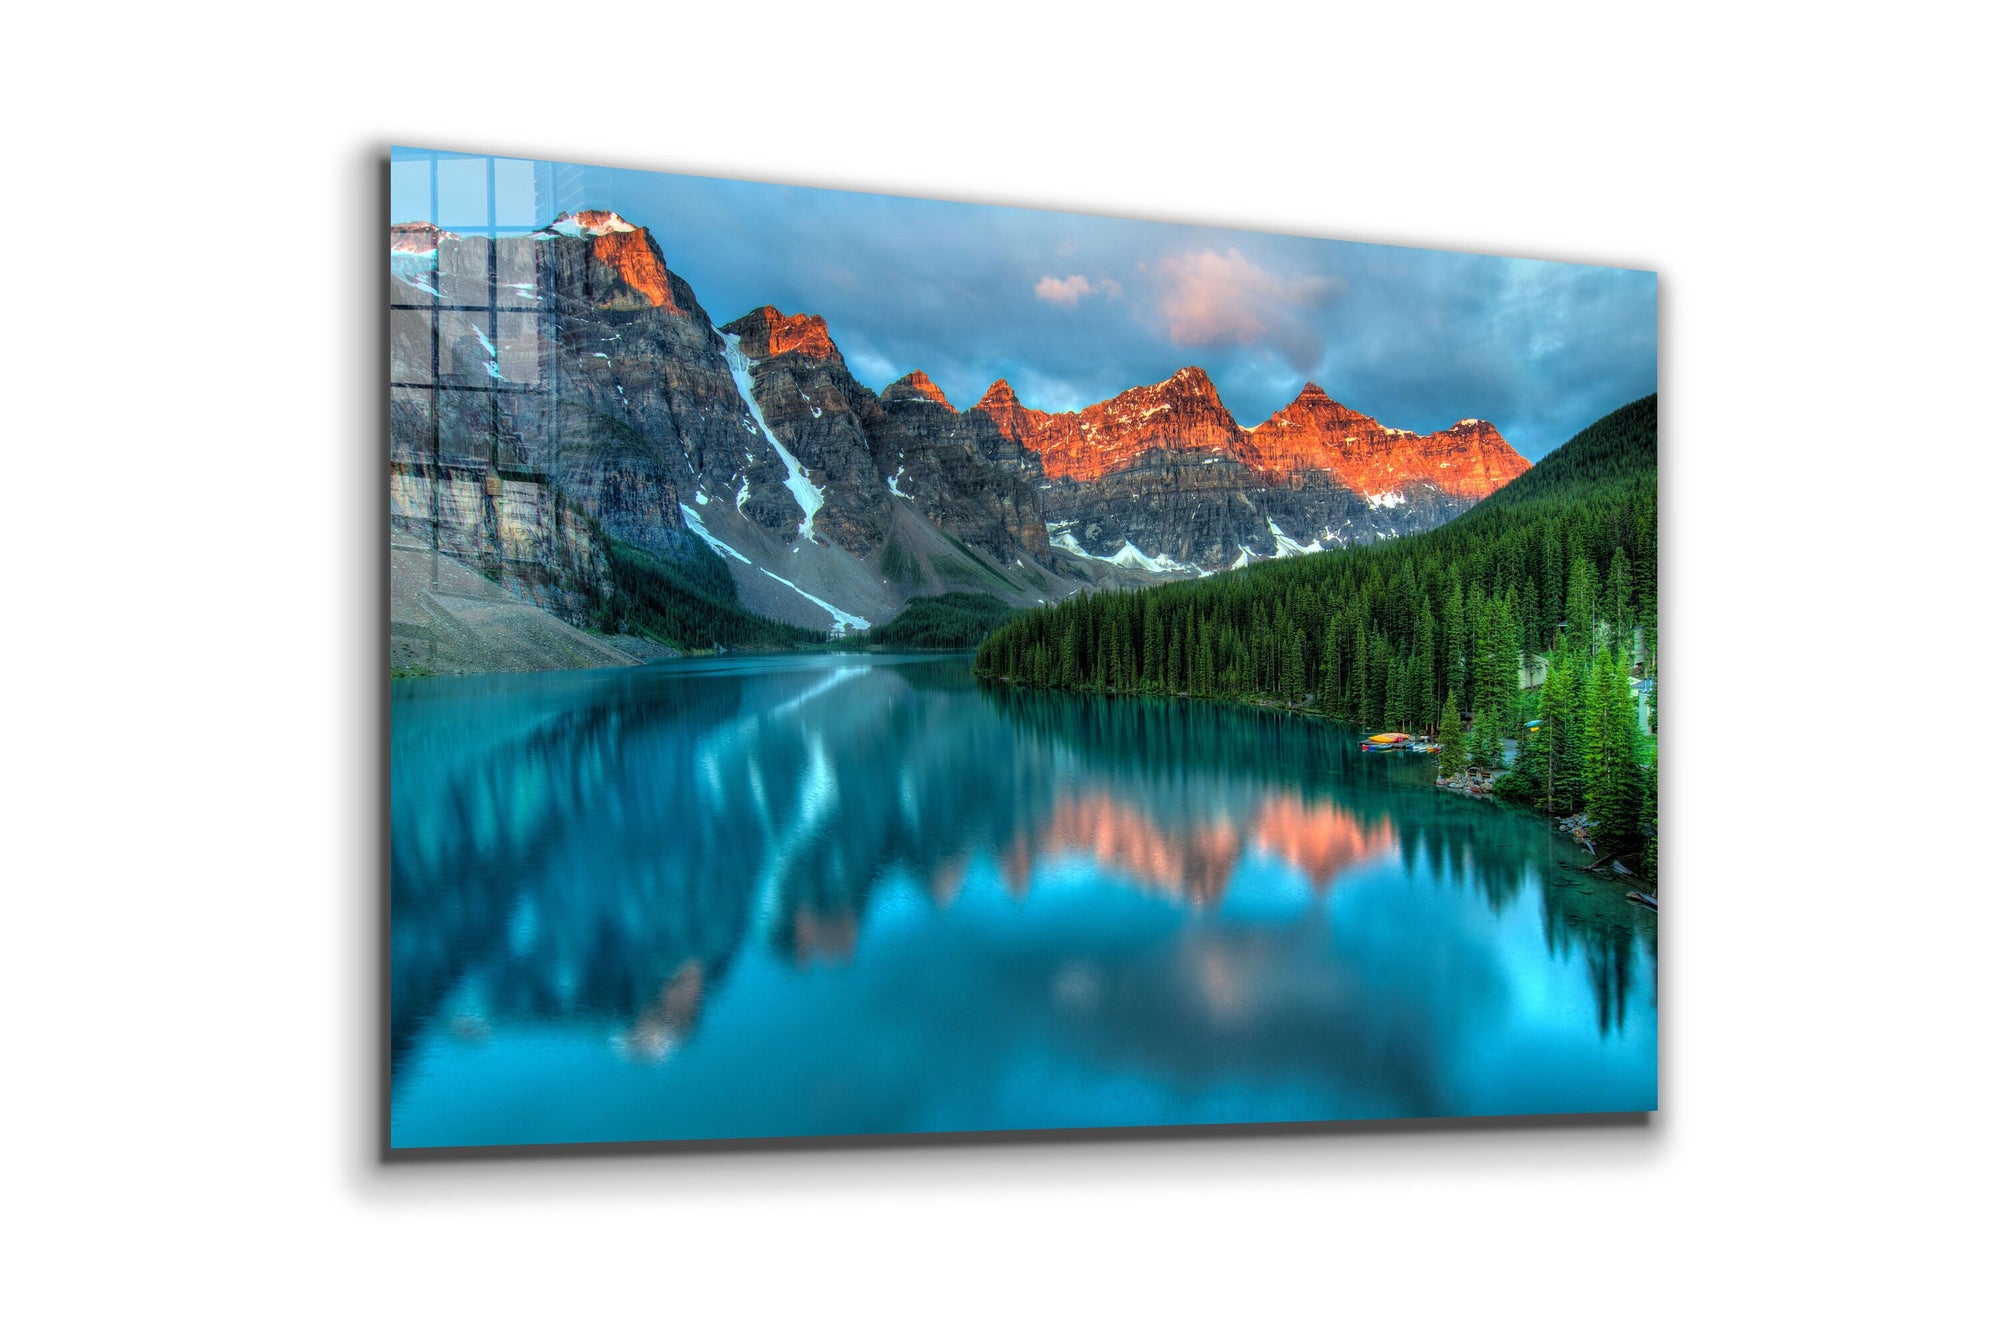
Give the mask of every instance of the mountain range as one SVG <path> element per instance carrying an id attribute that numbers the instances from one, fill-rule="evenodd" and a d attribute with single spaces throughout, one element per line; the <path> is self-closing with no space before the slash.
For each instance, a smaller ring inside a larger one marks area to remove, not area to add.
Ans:
<path id="1" fill-rule="evenodd" d="M 579 210 L 526 237 L 459 236 L 424 222 L 390 227 L 391 545 L 483 573 L 497 592 L 580 627 L 683 648 L 783 640 L 785 625 L 842 635 L 886 621 L 914 597 L 975 591 L 1028 607 L 1092 586 L 1154 584 L 1428 529 L 1464 510 L 1530 467 L 1491 423 L 1472 419 L 1426 435 L 1386 426 L 1307 382 L 1290 404 L 1255 426 L 1240 425 L 1197 365 L 1074 412 L 1030 408 L 1004 379 L 961 409 L 919 368 L 877 391 L 856 380 L 823 318 L 764 306 L 718 325 L 648 230 L 605 210 Z"/>

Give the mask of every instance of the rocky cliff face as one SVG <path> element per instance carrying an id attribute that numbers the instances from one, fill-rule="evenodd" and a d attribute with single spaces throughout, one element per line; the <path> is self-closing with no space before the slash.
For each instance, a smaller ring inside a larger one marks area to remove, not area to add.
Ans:
<path id="1" fill-rule="evenodd" d="M 1045 561 L 1049 554 L 1048 532 L 1032 486 L 995 466 L 979 448 L 988 423 L 958 414 L 930 377 L 918 370 L 888 386 L 879 396 L 855 380 L 820 316 L 784 314 L 767 305 L 722 327 L 750 360 L 756 401 L 771 429 L 823 489 L 824 502 L 815 519 L 817 533 L 857 557 L 874 560 L 889 551 L 899 500 L 950 539 L 979 549 L 1004 571 L 1021 561 Z M 891 555 L 886 573 L 892 583 L 905 581 L 899 560 Z"/>
<path id="2" fill-rule="evenodd" d="M 974 413 L 958 413 L 921 369 L 888 386 L 882 396 L 883 419 L 875 435 L 877 465 L 891 491 L 916 507 L 925 519 L 953 537 L 992 556 L 1003 565 L 1019 560 L 1046 564 L 1051 554 L 1048 528 L 1038 492 L 1028 479 L 997 464 L 989 451 L 999 440 L 988 418 Z"/>
<path id="3" fill-rule="evenodd" d="M 769 428 L 806 469 L 821 496 L 813 521 L 813 537 L 831 542 L 864 559 L 881 544 L 888 530 L 890 495 L 876 474 L 869 438 L 870 426 L 879 424 L 880 408 L 874 394 L 854 379 L 819 316 L 786 316 L 766 305 L 722 327 L 723 336 L 733 338 L 750 366 L 755 399 Z"/>
<path id="4" fill-rule="evenodd" d="M 1309 385 L 1290 406 L 1254 428 L 1241 427 L 1198 366 L 1072 413 L 1032 410 L 1001 380 L 963 412 L 919 369 L 876 393 L 855 379 L 823 317 L 763 306 L 719 327 L 646 229 L 606 210 L 583 210 L 525 237 L 461 237 L 424 222 L 390 227 L 392 516 L 399 535 L 455 556 L 578 624 L 615 593 L 605 543 L 614 540 L 674 562 L 700 542 L 723 561 L 745 606 L 797 624 L 854 628 L 894 614 L 908 594 L 967 588 L 1028 605 L 1085 585 L 1178 577 L 1430 527 L 1527 468 L 1489 423 L 1472 421 L 1423 437 L 1381 425 Z"/>

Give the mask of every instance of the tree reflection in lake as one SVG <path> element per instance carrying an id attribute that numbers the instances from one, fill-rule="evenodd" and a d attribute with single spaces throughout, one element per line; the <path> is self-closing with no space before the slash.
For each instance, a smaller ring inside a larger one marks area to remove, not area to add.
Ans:
<path id="1" fill-rule="evenodd" d="M 976 687 L 963 658 L 816 657 L 719 659 L 618 672 L 397 682 L 392 696 L 391 1139 L 397 1146 L 1604 1109 L 1650 1107 L 1654 1090 L 1651 924 L 1534 820 L 1433 790 L 1421 759 L 1359 754 L 1348 732 L 1300 719 L 1186 701 L 1111 699 Z"/>

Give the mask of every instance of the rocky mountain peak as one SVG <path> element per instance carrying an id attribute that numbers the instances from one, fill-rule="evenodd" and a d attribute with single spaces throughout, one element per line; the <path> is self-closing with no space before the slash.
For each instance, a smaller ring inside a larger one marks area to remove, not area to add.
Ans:
<path id="1" fill-rule="evenodd" d="M 979 409 L 1005 411 L 1022 406 L 1007 379 L 1001 378 L 994 381 L 975 406 Z"/>
<path id="2" fill-rule="evenodd" d="M 390 247 L 392 251 L 421 254 L 437 250 L 440 241 L 458 239 L 455 234 L 425 220 L 392 224 L 390 228 Z"/>
<path id="3" fill-rule="evenodd" d="M 917 369 L 891 384 L 883 391 L 882 398 L 885 402 L 921 399 L 930 401 L 951 409 L 952 405 L 940 387 L 923 370 Z"/>
<path id="4" fill-rule="evenodd" d="M 1317 433 L 1325 437 L 1329 432 L 1366 434 L 1384 430 L 1374 419 L 1347 407 L 1331 397 L 1316 383 L 1309 381 L 1292 401 L 1254 429 L 1262 446 L 1269 449 L 1271 439 L 1289 432 Z M 1328 440 L 1321 438 L 1318 443 L 1325 444 Z"/>
<path id="5" fill-rule="evenodd" d="M 793 352 L 815 360 L 840 360 L 840 355 L 823 317 L 804 313 L 786 316 L 773 305 L 764 305 L 723 327 L 725 332 L 739 335 L 744 353 L 757 361 Z"/>
<path id="6" fill-rule="evenodd" d="M 1003 378 L 995 381 L 972 409 L 988 416 L 1003 437 L 1017 444 L 1026 442 L 1035 435 L 1049 414 L 1029 409 L 1023 406 L 1009 383 Z"/>
<path id="7" fill-rule="evenodd" d="M 1191 365 L 1158 383 L 1136 387 L 1076 412 L 1045 415 L 1023 443 L 1036 451 L 1047 475 L 1089 482 L 1132 466 L 1151 451 L 1235 456 L 1242 430 L 1223 404 L 1206 371 Z"/>
<path id="8" fill-rule="evenodd" d="M 1293 401 L 1245 436 L 1246 461 L 1263 473 L 1289 477 L 1308 472 L 1327 472 L 1358 493 L 1376 497 L 1395 492 L 1406 482 L 1423 482 L 1458 500 L 1483 498 L 1529 466 L 1489 423 L 1469 419 L 1428 435 L 1387 426 L 1330 398 L 1317 385 L 1309 383 Z"/>
<path id="9" fill-rule="evenodd" d="M 1187 366 L 1176 371 L 1173 376 L 1152 387 L 1169 397 L 1199 399 L 1211 401 L 1220 406 L 1219 393 L 1205 370 L 1198 366 Z"/>
<path id="10" fill-rule="evenodd" d="M 556 246 L 578 241 L 587 249 L 594 303 L 604 308 L 625 309 L 652 307 L 676 314 L 689 313 L 675 297 L 675 280 L 648 229 L 633 225 L 609 210 L 585 209 L 564 214 L 534 236 Z"/>

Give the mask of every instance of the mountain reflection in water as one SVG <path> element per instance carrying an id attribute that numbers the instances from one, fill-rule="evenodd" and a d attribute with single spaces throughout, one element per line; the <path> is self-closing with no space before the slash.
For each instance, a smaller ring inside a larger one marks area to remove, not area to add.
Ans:
<path id="1" fill-rule="evenodd" d="M 965 659 L 834 656 L 712 659 L 624 671 L 396 682 L 391 700 L 391 1143 L 418 1146 L 1641 1109 L 1655 1100 L 1654 925 L 1533 818 L 1435 791 L 1421 758 L 1359 754 L 1351 732 L 1300 719 L 1188 701 L 1113 699 L 979 687 Z"/>

